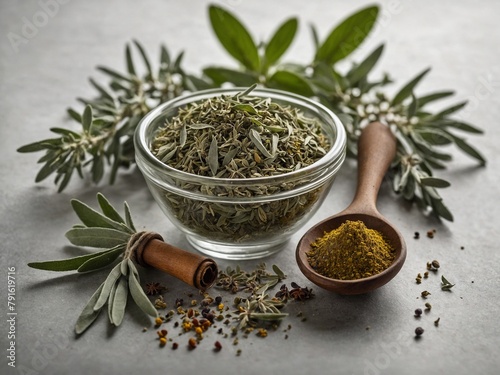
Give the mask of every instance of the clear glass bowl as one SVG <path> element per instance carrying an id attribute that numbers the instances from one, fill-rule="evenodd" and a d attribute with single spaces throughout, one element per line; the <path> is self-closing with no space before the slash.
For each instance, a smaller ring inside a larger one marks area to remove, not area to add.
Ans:
<path id="1" fill-rule="evenodd" d="M 264 257 L 280 250 L 290 238 L 317 210 L 328 193 L 336 175 L 344 161 L 346 150 L 346 135 L 342 124 L 336 115 L 319 103 L 298 95 L 271 89 L 256 89 L 248 96 L 268 98 L 280 104 L 299 108 L 305 116 L 318 118 L 332 146 L 326 155 L 311 165 L 282 175 L 254 178 L 219 178 L 196 175 L 177 170 L 163 163 L 154 156 L 150 148 L 157 130 L 164 126 L 166 119 L 175 116 L 179 109 L 191 103 L 222 95 L 234 95 L 242 90 L 233 88 L 205 90 L 175 99 L 161 105 L 146 115 L 139 124 L 134 137 L 137 164 L 141 171 L 153 196 L 163 211 L 176 227 L 185 233 L 190 244 L 199 251 L 213 257 L 228 259 L 252 259 Z M 241 196 L 235 193 L 243 189 L 255 192 L 252 196 Z M 258 194 L 264 190 L 277 190 L 272 195 Z"/>

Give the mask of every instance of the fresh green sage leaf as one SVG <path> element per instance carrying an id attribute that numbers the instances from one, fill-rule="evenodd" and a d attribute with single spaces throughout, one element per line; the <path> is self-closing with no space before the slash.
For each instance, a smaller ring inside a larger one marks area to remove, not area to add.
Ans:
<path id="1" fill-rule="evenodd" d="M 131 83 L 133 83 L 133 80 L 130 78 L 112 69 L 102 66 L 98 66 L 97 69 L 106 74 L 110 76 L 119 80 L 122 80 Z"/>
<path id="2" fill-rule="evenodd" d="M 326 63 L 332 65 L 346 57 L 358 47 L 369 34 L 376 22 L 378 16 L 379 10 L 378 6 L 369 6 L 351 15 L 333 29 L 329 35 L 323 43 L 318 49 L 315 57 L 315 61 L 321 61 Z"/>
<path id="3" fill-rule="evenodd" d="M 98 297 L 96 301 L 94 306 L 94 310 L 100 309 L 107 301 L 111 291 L 113 287 L 118 280 L 121 276 L 121 263 L 115 266 L 111 271 L 103 284 L 101 292 Z"/>
<path id="4" fill-rule="evenodd" d="M 128 290 L 128 283 L 126 277 L 121 277 L 118 282 L 115 292 L 113 296 L 112 310 L 111 315 L 112 317 L 112 321 L 115 326 L 119 326 L 123 319 L 126 306 L 127 302 Z"/>
<path id="5" fill-rule="evenodd" d="M 314 91 L 307 80 L 298 74 L 290 71 L 278 70 L 270 77 L 267 84 L 271 87 L 289 91 L 305 96 L 309 97 L 314 95 Z"/>
<path id="6" fill-rule="evenodd" d="M 295 18 L 290 18 L 278 27 L 278 28 L 267 44 L 264 51 L 265 55 L 265 59 L 266 67 L 271 66 L 279 60 L 289 47 L 295 37 L 298 25 L 298 20 Z"/>
<path id="7" fill-rule="evenodd" d="M 434 101 L 438 100 L 454 95 L 454 91 L 445 91 L 441 92 L 438 92 L 419 97 L 418 99 L 419 107 L 421 108 L 425 106 L 425 105 Z"/>
<path id="8" fill-rule="evenodd" d="M 129 277 L 129 287 L 131 295 L 133 299 L 140 309 L 147 314 L 153 317 L 157 317 L 158 313 L 156 309 L 144 292 L 137 279 L 134 272 L 130 272 Z"/>
<path id="9" fill-rule="evenodd" d="M 253 84 L 258 81 L 258 77 L 255 73 L 249 72 L 243 72 L 227 68 L 219 67 L 208 67 L 203 69 L 203 73 L 209 78 L 217 85 L 219 86 L 226 82 L 230 82 L 237 86 L 245 87 Z"/>
<path id="10" fill-rule="evenodd" d="M 137 40 L 133 40 L 133 42 L 138 50 L 142 58 L 146 68 L 147 69 L 148 77 L 152 77 L 153 74 L 151 64 L 144 48 Z"/>
<path id="11" fill-rule="evenodd" d="M 108 200 L 103 194 L 99 193 L 97 193 L 97 199 L 101 209 L 104 215 L 108 218 L 115 222 L 125 224 L 124 220 L 121 216 L 111 204 Z"/>
<path id="12" fill-rule="evenodd" d="M 94 257 L 86 261 L 78 268 L 78 272 L 87 272 L 97 270 L 101 268 L 105 267 L 111 264 L 124 252 L 126 246 L 125 244 L 119 245 L 109 250 L 104 252 L 100 255 Z"/>
<path id="13" fill-rule="evenodd" d="M 259 71 L 260 61 L 256 45 L 248 31 L 238 19 L 230 13 L 221 7 L 214 5 L 209 6 L 209 15 L 212 28 L 222 45 L 226 50 L 232 56 L 250 70 L 255 71 Z"/>
<path id="14" fill-rule="evenodd" d="M 75 327 L 75 331 L 78 335 L 83 333 L 96 319 L 100 313 L 101 309 L 94 309 L 94 307 L 98 298 L 101 293 L 104 284 L 101 284 L 98 289 L 94 293 L 90 299 L 77 320 Z"/>
<path id="15" fill-rule="evenodd" d="M 113 305 L 114 297 L 118 283 L 118 282 L 114 284 L 111 290 L 109 295 L 107 304 L 108 308 L 107 307 L 108 313 L 108 318 L 111 324 L 115 324 L 113 322 L 112 310 L 113 312 Z"/>
<path id="16" fill-rule="evenodd" d="M 426 69 L 414 78 L 409 82 L 397 93 L 392 101 L 393 106 L 397 105 L 401 103 L 408 97 L 412 94 L 414 89 L 421 80 L 430 70 L 430 68 L 429 68 L 427 69 Z"/>
<path id="17" fill-rule="evenodd" d="M 408 105 L 408 110 L 407 112 L 408 118 L 412 118 L 416 114 L 418 106 L 418 100 L 414 94 L 413 93 L 411 94 L 412 102 L 411 100 L 409 107 Z"/>
<path id="18" fill-rule="evenodd" d="M 420 179 L 421 184 L 425 185 L 426 186 L 438 188 L 442 188 L 449 187 L 451 184 L 447 181 L 439 178 L 433 177 L 426 177 Z"/>
<path id="19" fill-rule="evenodd" d="M 90 129 L 92 122 L 93 116 L 92 111 L 92 107 L 88 105 L 85 108 L 84 113 L 83 111 L 82 122 L 83 130 L 88 132 Z"/>
<path id="20" fill-rule="evenodd" d="M 66 236 L 71 243 L 77 246 L 84 246 L 100 248 L 111 248 L 122 244 L 126 244 L 130 238 L 130 234 L 115 229 L 105 228 L 75 228 L 69 230 L 66 234 Z"/>
<path id="21" fill-rule="evenodd" d="M 32 262 L 27 264 L 29 267 L 42 270 L 56 271 L 60 272 L 65 271 L 77 270 L 80 266 L 89 260 L 98 257 L 107 253 L 113 251 L 113 249 L 108 249 L 103 251 L 84 255 L 76 257 L 66 259 L 46 261 L 42 262 Z"/>
<path id="22" fill-rule="evenodd" d="M 273 270 L 279 278 L 280 279 L 285 279 L 286 277 L 286 276 L 282 270 L 276 265 L 272 265 L 272 268 Z"/>
<path id="23" fill-rule="evenodd" d="M 127 43 L 126 45 L 125 52 L 127 68 L 128 73 L 133 76 L 136 76 L 136 72 L 133 61 L 131 50 L 129 44 Z"/>
<path id="24" fill-rule="evenodd" d="M 353 86 L 354 86 L 360 81 L 366 78 L 378 61 L 383 52 L 384 46 L 383 44 L 378 47 L 364 60 L 357 66 L 356 66 L 349 71 L 346 77 Z"/>
<path id="25" fill-rule="evenodd" d="M 135 234 L 136 230 L 133 221 L 130 208 L 127 202 L 124 202 L 124 205 L 125 215 L 126 224 Z"/>
<path id="26" fill-rule="evenodd" d="M 433 200 L 431 205 L 434 211 L 435 212 L 441 217 L 451 222 L 455 221 L 454 220 L 453 216 L 449 210 L 444 204 L 442 200 L 443 199 L 437 199 Z"/>
<path id="27" fill-rule="evenodd" d="M 121 223 L 113 220 L 91 208 L 91 207 L 84 203 L 76 199 L 72 199 L 71 204 L 75 212 L 81 221 L 88 227 L 94 227 L 115 229 L 121 231 L 125 232 L 130 233 L 127 227 Z"/>

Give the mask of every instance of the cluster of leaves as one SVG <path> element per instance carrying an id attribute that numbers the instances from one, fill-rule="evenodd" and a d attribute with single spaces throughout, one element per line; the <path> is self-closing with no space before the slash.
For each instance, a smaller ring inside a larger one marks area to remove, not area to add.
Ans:
<path id="1" fill-rule="evenodd" d="M 315 52 L 310 62 L 302 64 L 282 62 L 281 58 L 293 43 L 298 29 L 298 18 L 291 18 L 282 23 L 268 40 L 257 43 L 243 23 L 221 6 L 210 5 L 209 15 L 213 31 L 224 48 L 238 63 L 238 67 L 207 66 L 199 77 L 185 73 L 181 67 L 182 53 L 172 63 L 166 48 L 162 45 L 159 71 L 155 75 L 150 62 L 141 44 L 134 42 L 146 68 L 145 75 L 139 75 L 133 62 L 130 46 L 126 47 L 127 73 L 122 74 L 105 67 L 97 68 L 112 78 L 108 90 L 91 80 L 100 95 L 92 100 L 81 100 L 91 106 L 96 117 L 92 119 L 92 111 L 87 107 L 81 117 L 71 109 L 69 114 L 83 125 L 80 133 L 58 128 L 51 129 L 61 138 L 48 139 L 21 147 L 20 152 L 47 151 L 40 161 L 44 165 L 35 180 L 40 181 L 55 172 L 59 190 L 64 189 L 75 169 L 82 175 L 82 167 L 90 162 L 94 182 L 102 179 L 105 159 L 111 166 L 111 183 L 119 166 L 129 166 L 133 161 L 133 149 L 132 134 L 138 122 L 149 109 L 187 90 L 194 91 L 229 83 L 238 86 L 250 86 L 256 83 L 263 86 L 285 90 L 316 99 L 337 113 L 345 125 L 348 135 L 348 151 L 351 156 L 356 155 L 356 144 L 361 130 L 368 122 L 379 121 L 386 123 L 393 128 L 398 140 L 398 152 L 391 171 L 394 190 L 426 211 L 432 211 L 436 216 L 453 221 L 453 216 L 445 205 L 437 189 L 449 186 L 447 181 L 434 176 L 434 170 L 444 169 L 452 157 L 441 150 L 441 146 L 454 145 L 483 165 L 486 159 L 456 131 L 480 135 L 481 129 L 451 117 L 467 103 L 460 103 L 433 113 L 427 106 L 454 94 L 450 91 L 442 91 L 420 96 L 415 95 L 416 86 L 430 70 L 425 70 L 407 83 L 391 98 L 381 90 L 393 81 L 386 73 L 378 80 L 371 79 L 371 73 L 383 53 L 384 45 L 378 46 L 361 61 L 352 63 L 351 68 L 342 70 L 339 64 L 354 52 L 376 25 L 379 12 L 378 6 L 369 6 L 354 13 L 335 26 L 322 42 L 315 27 L 311 27 Z"/>
<path id="2" fill-rule="evenodd" d="M 98 212 L 79 200 L 72 200 L 71 203 L 75 212 L 83 224 L 74 225 L 65 235 L 73 245 L 87 247 L 106 249 L 101 251 L 67 259 L 28 263 L 31 268 L 54 271 L 68 271 L 87 272 L 94 271 L 113 264 L 121 256 L 122 260 L 115 265 L 106 279 L 92 296 L 79 317 L 75 327 L 76 334 L 81 334 L 94 322 L 107 303 L 108 309 L 108 316 L 111 323 L 116 326 L 120 325 L 123 319 L 129 293 L 137 305 L 147 314 L 156 317 L 157 310 L 148 298 L 140 285 L 139 274 L 135 265 L 126 250 L 130 239 L 136 232 L 131 216 L 129 207 L 125 201 L 125 218 L 123 218 L 104 196 L 100 193 L 96 196 L 102 212 Z"/>

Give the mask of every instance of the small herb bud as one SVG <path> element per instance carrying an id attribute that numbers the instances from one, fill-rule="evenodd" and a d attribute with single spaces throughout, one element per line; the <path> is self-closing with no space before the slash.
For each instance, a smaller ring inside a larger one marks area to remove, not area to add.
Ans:
<path id="1" fill-rule="evenodd" d="M 431 310 L 432 306 L 431 304 L 427 302 L 428 303 L 425 303 L 426 310 Z"/>

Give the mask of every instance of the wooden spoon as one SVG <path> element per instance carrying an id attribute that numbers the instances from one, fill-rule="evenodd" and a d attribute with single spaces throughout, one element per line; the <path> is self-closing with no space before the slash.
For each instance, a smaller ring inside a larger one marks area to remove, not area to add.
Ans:
<path id="1" fill-rule="evenodd" d="M 377 211 L 376 204 L 377 196 L 382 180 L 396 153 L 396 139 L 388 127 L 375 121 L 364 128 L 358 142 L 358 180 L 356 194 L 351 204 L 343 211 L 320 222 L 307 231 L 298 243 L 296 251 L 296 258 L 299 268 L 308 279 L 322 288 L 341 294 L 360 294 L 369 292 L 387 283 L 399 272 L 406 258 L 406 245 L 404 239 L 398 230 Z M 339 227 L 346 220 L 356 221 L 361 219 L 368 228 L 378 230 L 396 251 L 395 261 L 389 267 L 380 273 L 363 279 L 347 280 L 332 279 L 319 274 L 309 265 L 306 253 L 311 250 L 309 245 L 325 234 Z"/>

